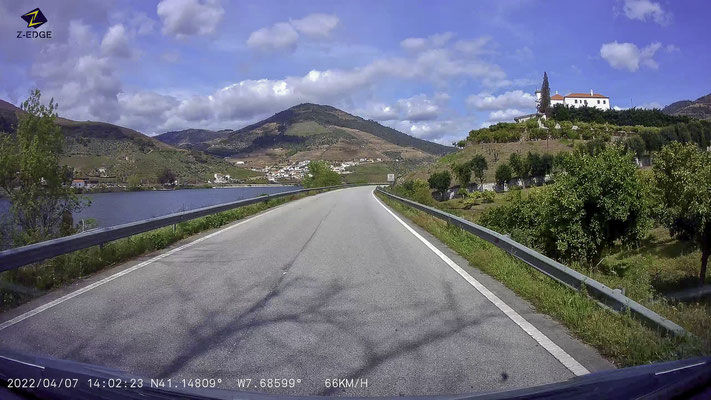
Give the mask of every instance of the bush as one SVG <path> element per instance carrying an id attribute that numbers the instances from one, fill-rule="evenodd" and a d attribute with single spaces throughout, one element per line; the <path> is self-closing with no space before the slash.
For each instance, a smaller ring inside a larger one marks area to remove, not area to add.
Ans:
<path id="1" fill-rule="evenodd" d="M 529 134 L 529 138 L 532 140 L 546 139 L 548 137 L 549 131 L 548 129 L 538 128 L 536 128 L 531 130 Z"/>
<path id="2" fill-rule="evenodd" d="M 491 203 L 493 202 L 495 197 L 495 193 L 492 191 L 484 191 L 482 194 L 483 201 L 486 203 Z"/>
<path id="3" fill-rule="evenodd" d="M 580 136 L 577 130 L 575 130 L 571 129 L 571 130 L 565 132 L 565 137 L 568 139 L 575 140 L 580 138 Z"/>
<path id="4" fill-rule="evenodd" d="M 483 224 L 503 233 L 509 233 L 517 240 L 559 260 L 594 263 L 599 260 L 604 249 L 610 247 L 617 239 L 628 245 L 636 243 L 646 234 L 651 221 L 647 187 L 639 176 L 631 154 L 611 145 L 595 155 L 580 151 L 573 157 L 566 157 L 558 161 L 566 172 L 557 175 L 554 185 L 541 188 L 526 198 L 517 193 L 508 204 L 487 210 L 482 217 Z"/>
<path id="5" fill-rule="evenodd" d="M 302 185 L 307 188 L 341 185 L 341 176 L 336 172 L 331 170 L 330 166 L 324 161 L 311 161 L 308 166 L 309 171 L 309 175 L 302 181 Z"/>
<path id="6" fill-rule="evenodd" d="M 406 181 L 401 185 L 397 185 L 393 188 L 393 192 L 398 195 L 414 200 L 422 204 L 431 205 L 433 204 L 433 200 L 429 186 L 427 182 L 417 179 L 419 180 L 410 180 Z"/>

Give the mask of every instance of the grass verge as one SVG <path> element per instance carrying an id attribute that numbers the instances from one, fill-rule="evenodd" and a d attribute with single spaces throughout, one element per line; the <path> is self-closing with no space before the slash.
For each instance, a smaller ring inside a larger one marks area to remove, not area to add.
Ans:
<path id="1" fill-rule="evenodd" d="M 107 243 L 102 246 L 96 246 L 70 253 L 13 270 L 0 273 L 0 312 L 8 310 L 50 290 L 58 288 L 109 267 L 147 253 L 164 248 L 178 241 L 207 230 L 217 228 L 287 202 L 302 198 L 315 193 L 311 191 L 287 197 L 274 199 L 187 221 L 177 224 L 174 230 L 172 226 L 157 229 Z"/>
<path id="2" fill-rule="evenodd" d="M 549 315 L 567 327 L 572 334 L 594 347 L 603 355 L 620 366 L 630 366 L 660 361 L 681 359 L 709 353 L 709 348 L 696 337 L 690 336 L 682 338 L 664 337 L 644 326 L 628 314 L 618 314 L 603 308 L 585 293 L 577 292 L 560 284 L 487 242 L 459 228 L 378 194 L 379 198 L 389 206 L 432 234 L 463 257 L 473 266 L 501 282 L 518 295 L 531 303 L 539 312 Z"/>

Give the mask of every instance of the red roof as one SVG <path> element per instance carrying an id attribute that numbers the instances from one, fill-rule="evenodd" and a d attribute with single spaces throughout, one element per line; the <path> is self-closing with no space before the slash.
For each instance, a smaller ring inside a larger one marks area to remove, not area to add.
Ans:
<path id="1" fill-rule="evenodd" d="M 563 96 L 559 94 L 554 94 L 556 95 L 551 96 L 551 100 L 563 100 L 564 98 Z"/>
<path id="2" fill-rule="evenodd" d="M 596 93 L 592 95 L 588 93 L 571 93 L 564 97 L 568 97 L 587 98 L 610 98 L 607 96 L 605 96 L 601 94 Z"/>

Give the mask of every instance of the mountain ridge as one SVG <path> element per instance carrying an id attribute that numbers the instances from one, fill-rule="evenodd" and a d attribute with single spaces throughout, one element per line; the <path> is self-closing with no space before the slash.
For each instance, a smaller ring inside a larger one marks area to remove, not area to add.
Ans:
<path id="1" fill-rule="evenodd" d="M 671 115 L 687 116 L 693 118 L 711 120 L 711 94 L 708 94 L 693 101 L 689 100 L 683 100 L 672 103 L 662 109 L 662 112 Z"/>
<path id="2" fill-rule="evenodd" d="M 234 158 L 251 158 L 267 162 L 288 159 L 300 160 L 307 157 L 324 159 L 330 161 L 343 161 L 356 158 L 376 158 L 391 160 L 410 158 L 425 158 L 444 155 L 456 150 L 452 147 L 445 146 L 414 137 L 377 123 L 348 113 L 332 106 L 309 103 L 303 103 L 279 112 L 268 118 L 236 130 L 209 131 L 192 129 L 169 132 L 156 136 L 157 139 L 177 147 L 198 149 L 212 154 Z M 268 153 L 274 153 L 275 157 L 264 157 Z"/>
<path id="3" fill-rule="evenodd" d="M 65 139 L 64 152 L 61 158 L 61 162 L 74 168 L 75 177 L 96 177 L 110 179 L 115 182 L 125 182 L 130 177 L 146 182 L 156 182 L 158 173 L 165 169 L 171 169 L 181 180 L 193 182 L 199 181 L 204 182 L 213 178 L 214 173 L 229 174 L 236 178 L 247 178 L 253 176 L 261 176 L 261 174 L 235 167 L 221 158 L 199 152 L 177 148 L 155 138 L 129 128 L 104 122 L 90 121 L 76 121 L 61 117 L 57 117 L 54 122 L 60 127 Z M 11 133 L 15 132 L 19 116 L 25 112 L 7 101 L 0 100 L 0 132 Z"/>

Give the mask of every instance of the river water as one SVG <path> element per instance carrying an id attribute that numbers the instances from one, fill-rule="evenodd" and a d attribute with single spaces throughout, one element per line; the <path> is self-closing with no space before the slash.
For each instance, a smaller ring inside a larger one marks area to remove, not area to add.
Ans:
<path id="1" fill-rule="evenodd" d="M 80 223 L 81 219 L 93 218 L 99 227 L 107 227 L 188 210 L 254 197 L 264 194 L 270 194 L 299 189 L 301 187 L 289 186 L 260 186 L 256 187 L 222 188 L 216 189 L 195 189 L 160 191 L 122 192 L 89 194 L 83 195 L 91 199 L 91 206 L 74 215 L 75 224 Z M 8 212 L 9 202 L 5 199 L 0 199 L 0 216 Z"/>

